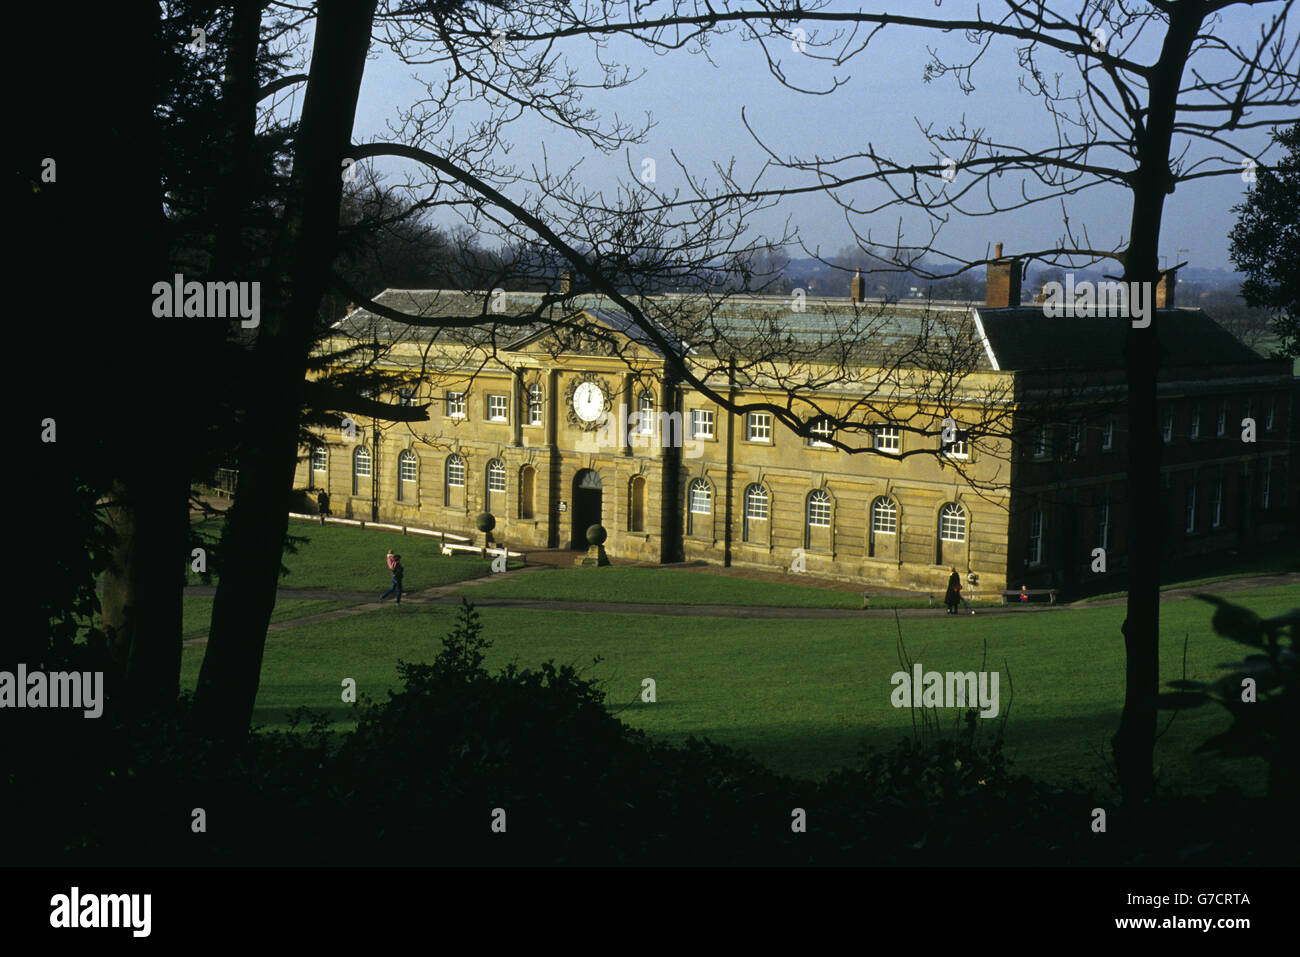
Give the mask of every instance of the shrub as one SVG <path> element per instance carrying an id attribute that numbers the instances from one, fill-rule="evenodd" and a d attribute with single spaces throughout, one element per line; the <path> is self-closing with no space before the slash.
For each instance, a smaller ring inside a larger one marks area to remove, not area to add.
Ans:
<path id="1" fill-rule="evenodd" d="M 1245 608 L 1213 595 L 1197 594 L 1197 598 L 1217 607 L 1211 623 L 1217 633 L 1259 652 L 1219 666 L 1229 672 L 1211 683 L 1177 679 L 1168 685 L 1178 690 L 1160 695 L 1160 708 L 1198 707 L 1212 701 L 1227 709 L 1234 721 L 1228 730 L 1205 741 L 1197 750 L 1227 757 L 1259 756 L 1269 763 L 1269 797 L 1291 807 L 1300 793 L 1300 745 L 1295 738 L 1300 715 L 1297 709 L 1297 657 L 1294 646 L 1295 628 L 1300 619 L 1300 609 L 1266 620 Z"/>

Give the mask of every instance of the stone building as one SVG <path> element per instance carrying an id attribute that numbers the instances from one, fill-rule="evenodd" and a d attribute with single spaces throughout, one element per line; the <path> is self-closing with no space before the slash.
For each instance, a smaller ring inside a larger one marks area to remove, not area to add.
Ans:
<path id="1" fill-rule="evenodd" d="M 731 299 L 700 323 L 644 332 L 601 296 L 567 300 L 563 316 L 576 316 L 588 328 L 575 332 L 529 322 L 498 328 L 469 322 L 450 330 L 405 326 L 358 308 L 336 323 L 338 342 L 374 342 L 383 368 L 409 377 L 399 401 L 429 407 L 427 423 L 377 423 L 365 418 L 305 449 L 295 480 L 298 489 L 329 489 L 334 514 L 473 534 L 478 512 L 496 516 L 495 538 L 515 548 L 583 547 L 586 527 L 604 524 L 610 556 L 658 562 L 697 560 L 778 571 L 792 568 L 872 586 L 934 591 L 953 567 L 978 579 L 977 595 L 1025 585 L 1067 587 L 1096 568 L 1095 548 L 1106 549 L 1106 575 L 1123 571 L 1126 545 L 1123 319 L 1045 317 L 1042 307 L 1021 305 L 1017 263 L 1006 260 L 991 265 L 986 305 L 863 302 L 860 279 L 843 300 Z M 1168 554 L 1186 554 L 1275 538 L 1296 523 L 1295 475 L 1290 460 L 1296 391 L 1289 363 L 1262 359 L 1198 310 L 1177 308 L 1163 290 L 1154 320 L 1165 355 L 1158 389 L 1164 409 L 1163 453 Z M 477 316 L 489 308 L 508 320 L 535 310 L 541 294 L 390 290 L 375 299 L 382 306 L 426 317 Z M 837 373 L 820 380 L 812 374 L 840 331 L 865 318 L 871 323 Z M 807 392 L 823 414 L 798 434 L 781 419 L 794 380 L 815 383 Z M 763 359 L 680 342 L 681 328 L 723 330 L 728 342 L 764 343 Z M 946 376 L 909 344 L 941 340 L 950 356 L 969 356 L 960 376 Z M 711 396 L 673 379 L 663 352 L 681 347 Z M 1256 420 L 1255 441 L 1242 441 L 1245 418 Z M 913 365 L 884 360 L 885 355 L 917 357 Z M 888 402 L 879 401 L 888 363 Z M 718 399 L 755 409 L 731 412 Z M 677 308 L 671 296 L 662 298 L 665 315 Z"/>

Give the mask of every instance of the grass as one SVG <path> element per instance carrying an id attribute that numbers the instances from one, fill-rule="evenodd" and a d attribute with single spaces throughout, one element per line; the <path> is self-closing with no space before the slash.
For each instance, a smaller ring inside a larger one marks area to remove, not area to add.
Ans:
<path id="1" fill-rule="evenodd" d="M 472 597 L 546 600 L 687 605 L 742 605 L 768 607 L 862 609 L 862 600 L 860 592 L 747 579 L 683 570 L 628 566 L 611 566 L 600 569 L 546 569 L 508 577 L 475 587 Z M 921 608 L 930 606 L 926 598 L 872 597 L 871 608 Z M 937 604 L 941 606 L 942 588 L 935 592 Z"/>
<path id="2" fill-rule="evenodd" d="M 1197 560 L 1190 560 L 1162 574 L 1161 591 L 1193 587 L 1240 578 L 1300 571 L 1300 551 L 1291 541 L 1261 545 L 1235 555 L 1216 554 Z M 1082 603 L 1126 597 L 1127 592 L 1120 591 L 1088 596 L 1077 600 Z"/>
<path id="3" fill-rule="evenodd" d="M 480 611 L 491 649 L 486 664 L 494 670 L 513 660 L 532 667 L 547 659 L 587 666 L 589 675 L 602 681 L 621 720 L 663 739 L 680 741 L 693 734 L 742 748 L 777 770 L 814 779 L 853 761 L 860 744 L 888 747 L 911 731 L 912 714 L 890 706 L 891 675 L 898 670 L 896 622 L 886 615 L 855 621 L 744 620 L 487 608 Z M 1002 708 L 1011 710 L 1005 743 L 1017 770 L 1055 781 L 1105 781 L 1110 738 L 1117 726 L 1124 692 L 1122 606 L 950 617 L 943 614 L 901 620 L 909 655 L 930 670 L 998 670 Z M 457 612 L 453 606 L 402 606 L 296 628 L 269 638 L 254 721 L 275 729 L 287 726 L 287 711 L 302 705 L 328 713 L 339 731 L 354 726 L 354 711 L 340 700 L 341 680 L 353 677 L 360 692 L 378 700 L 398 685 L 396 661 L 431 661 Z M 1196 745 L 1227 726 L 1228 716 L 1213 706 L 1161 717 L 1157 761 L 1162 783 L 1190 793 L 1234 784 L 1256 794 L 1263 784 L 1263 764 L 1250 758 L 1230 761 L 1193 754 Z M 1162 682 L 1182 677 L 1182 642 L 1187 634 L 1187 678 L 1211 678 L 1218 663 L 1238 657 L 1240 647 L 1212 633 L 1209 605 L 1180 598 L 1162 605 Z M 1269 588 L 1238 592 L 1231 599 L 1268 617 L 1294 606 L 1294 589 Z M 182 685 L 193 688 L 203 649 L 184 650 Z M 657 681 L 657 701 L 649 705 L 638 700 L 643 677 Z M 627 569 L 649 577 L 665 573 L 658 569 Z M 989 664 L 980 668 L 986 642 Z"/>
<path id="4" fill-rule="evenodd" d="M 374 591 L 376 596 L 388 586 L 390 580 L 385 560 L 388 549 L 400 554 L 406 570 L 404 591 L 413 591 L 484 576 L 490 573 L 491 560 L 471 555 L 441 556 L 439 541 L 431 537 L 337 525 L 323 525 L 313 522 L 290 519 L 289 535 L 305 537 L 308 542 L 299 544 L 297 554 L 284 554 L 283 563 L 290 573 L 280 579 L 280 587 L 324 589 L 347 591 Z M 220 531 L 220 519 L 208 519 L 195 527 L 206 542 L 214 542 Z M 209 562 L 213 584 L 220 578 L 219 557 L 214 553 Z M 187 569 L 187 583 L 201 585 L 200 575 Z"/>

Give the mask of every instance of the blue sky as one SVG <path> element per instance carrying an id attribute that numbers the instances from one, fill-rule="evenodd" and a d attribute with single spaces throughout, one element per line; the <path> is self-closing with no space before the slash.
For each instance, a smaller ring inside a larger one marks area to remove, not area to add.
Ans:
<path id="1" fill-rule="evenodd" d="M 823 85 L 832 74 L 848 81 L 831 96 L 814 97 L 786 90 L 769 74 L 760 48 L 733 35 L 718 37 L 709 50 L 713 64 L 697 52 L 679 51 L 660 57 L 629 41 L 617 41 L 605 55 L 646 74 L 627 88 L 590 93 L 585 101 L 607 115 L 643 116 L 648 110 L 656 124 L 644 144 L 611 155 L 601 154 L 564 131 L 530 116 L 512 125 L 510 161 L 522 169 L 541 161 L 543 147 L 553 166 L 582 159 L 582 185 L 608 191 L 630 180 L 645 156 L 656 159 L 659 188 L 671 191 L 680 175 L 669 153 L 676 153 L 692 171 L 707 172 L 713 163 L 736 161 L 740 170 L 756 171 L 763 158 L 740 121 L 742 109 L 762 138 L 783 155 L 841 155 L 872 147 L 903 163 L 933 162 L 917 122 L 943 127 L 962 122 L 989 130 L 1003 140 L 1045 146 L 1054 141 L 1041 106 L 1019 89 L 1014 44 L 998 42 L 975 70 L 976 92 L 964 96 L 949 77 L 923 83 L 927 44 L 961 56 L 972 49 L 961 35 L 902 29 L 887 31 L 854 59 L 837 68 L 811 61 L 784 44 L 770 47 L 794 78 Z M 1242 200 L 1246 185 L 1238 175 L 1186 183 L 1167 199 L 1160 252 L 1205 268 L 1230 268 L 1227 235 L 1236 219 L 1230 208 Z M 1061 231 L 1061 203 L 1054 201 L 1026 210 L 987 217 L 952 216 L 942 232 L 942 246 L 974 259 L 984 255 L 987 245 L 1002 240 L 1008 253 L 1054 244 Z M 423 90 L 410 75 L 422 68 L 434 80 L 442 69 L 402 65 L 386 48 L 377 47 L 366 71 L 356 129 L 356 139 L 383 138 L 398 108 L 416 100 Z M 842 211 L 826 198 L 789 199 L 755 224 L 778 232 L 787 216 L 808 243 L 829 255 L 853 241 Z M 1130 212 L 1127 191 L 1097 188 L 1066 202 L 1072 226 L 1086 225 L 1094 245 L 1111 247 L 1125 238 Z M 922 240 L 930 233 L 921 214 L 899 208 L 855 220 L 858 229 L 891 241 L 902 215 L 906 239 Z M 1247 41 L 1279 3 L 1231 13 L 1213 31 L 1222 39 Z M 565 55 L 589 78 L 597 76 L 590 40 L 569 40 Z M 904 4 L 919 14 L 960 14 L 973 5 L 946 0 L 940 12 L 929 0 Z M 1263 149 L 1268 134 L 1254 131 L 1234 140 L 1252 150 Z M 1078 81 L 1072 67 L 1062 60 L 1057 67 L 1067 84 Z M 462 130 L 474 115 L 462 106 L 454 119 Z M 883 194 L 863 189 L 851 197 L 864 203 Z M 1007 177 L 1000 187 L 1018 190 L 1018 181 Z M 402 164 L 382 164 L 382 169 L 399 170 Z M 789 178 L 772 183 L 809 182 Z"/>

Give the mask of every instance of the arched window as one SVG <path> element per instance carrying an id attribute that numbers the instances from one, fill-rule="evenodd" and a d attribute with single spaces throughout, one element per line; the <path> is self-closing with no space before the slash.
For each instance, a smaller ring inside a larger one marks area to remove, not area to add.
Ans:
<path id="1" fill-rule="evenodd" d="M 752 484 L 747 487 L 744 494 L 744 517 L 743 540 L 747 542 L 764 541 L 766 537 L 766 529 L 769 516 L 769 496 L 767 491 L 762 485 Z"/>
<path id="2" fill-rule="evenodd" d="M 413 482 L 417 480 L 417 459 L 415 453 L 411 450 L 407 449 L 402 452 L 399 457 L 399 478 L 405 482 Z"/>
<path id="3" fill-rule="evenodd" d="M 966 518 L 965 513 L 961 506 L 954 503 L 948 503 L 943 506 L 940 513 L 940 537 L 942 541 L 961 542 L 966 541 Z"/>
<path id="4" fill-rule="evenodd" d="M 463 458 L 458 455 L 454 454 L 448 457 L 446 464 L 446 482 L 448 486 L 461 487 L 465 486 L 466 468 Z"/>
<path id="5" fill-rule="evenodd" d="M 873 500 L 870 511 L 870 520 L 867 540 L 868 550 L 868 557 L 880 559 L 896 559 L 898 555 L 897 531 L 898 517 L 898 507 L 894 500 L 886 495 Z"/>
<path id="6" fill-rule="evenodd" d="M 449 507 L 463 507 L 465 502 L 466 466 L 465 461 L 460 455 L 452 454 L 447 459 L 445 465 L 445 483 L 444 504 Z"/>
<path id="7" fill-rule="evenodd" d="M 871 515 L 871 531 L 876 534 L 895 534 L 897 530 L 897 507 L 892 499 L 882 497 L 875 500 L 872 506 Z"/>
<path id="8" fill-rule="evenodd" d="M 644 477 L 639 475 L 632 478 L 629 485 L 629 532 L 645 532 L 645 501 L 646 481 Z"/>
<path id="9" fill-rule="evenodd" d="M 814 528 L 829 528 L 831 524 L 831 500 L 829 495 L 826 491 L 818 489 L 811 492 L 808 498 L 807 517 L 808 526 Z"/>
<path id="10" fill-rule="evenodd" d="M 487 466 L 487 485 L 489 493 L 506 491 L 506 472 L 504 463 L 498 459 L 492 459 Z"/>
<path id="11" fill-rule="evenodd" d="M 535 470 L 532 466 L 525 466 L 520 470 L 519 485 L 520 502 L 519 507 L 519 515 L 521 519 L 534 519 Z"/>
<path id="12" fill-rule="evenodd" d="M 362 480 L 371 478 L 371 454 L 366 446 L 360 446 L 353 453 L 353 484 L 352 495 L 362 495 L 366 482 Z"/>
<path id="13" fill-rule="evenodd" d="M 690 509 L 693 514 L 711 515 L 711 488 L 708 482 L 702 479 L 697 479 L 690 484 Z"/>
<path id="14" fill-rule="evenodd" d="M 693 535 L 711 533 L 712 529 L 711 515 L 712 511 L 712 490 L 706 479 L 696 479 L 690 483 L 688 490 L 689 511 L 687 533 Z"/>
<path id="15" fill-rule="evenodd" d="M 401 452 L 398 459 L 398 483 L 397 496 L 399 501 L 408 501 L 412 499 L 418 475 L 417 459 L 415 454 L 412 450 L 408 449 Z"/>

